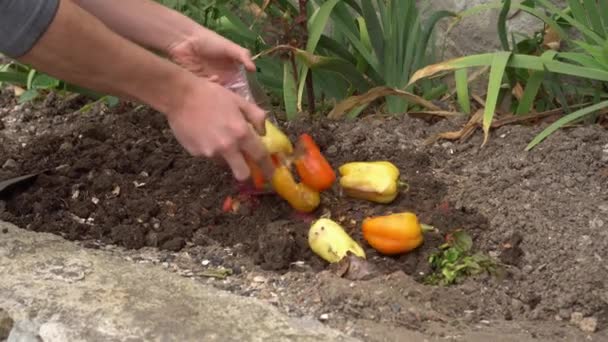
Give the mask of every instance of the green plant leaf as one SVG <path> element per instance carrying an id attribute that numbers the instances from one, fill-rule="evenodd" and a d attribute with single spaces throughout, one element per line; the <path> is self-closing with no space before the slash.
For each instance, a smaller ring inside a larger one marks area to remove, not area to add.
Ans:
<path id="1" fill-rule="evenodd" d="M 599 8 L 598 12 L 600 13 L 605 31 L 605 33 L 604 37 L 608 37 L 608 0 L 598 0 L 598 8 Z"/>
<path id="2" fill-rule="evenodd" d="M 511 0 L 503 0 L 503 6 L 499 15 L 498 24 L 498 33 L 500 41 L 502 45 L 503 50 L 507 51 L 511 51 L 508 40 L 507 33 L 507 23 L 506 23 L 511 6 Z"/>
<path id="3" fill-rule="evenodd" d="M 35 99 L 39 96 L 39 94 L 38 90 L 32 88 L 27 90 L 20 95 L 18 99 L 18 103 L 22 104 L 23 103 L 29 102 Z"/>
<path id="4" fill-rule="evenodd" d="M 32 84 L 37 72 L 35 69 L 30 69 L 28 73 L 27 80 L 26 88 L 29 90 L 30 89 L 32 89 Z"/>
<path id="5" fill-rule="evenodd" d="M 466 253 L 470 251 L 472 249 L 473 243 L 471 236 L 463 230 L 458 230 L 460 231 L 457 231 L 452 234 L 453 242 L 453 246 L 461 253 Z"/>
<path id="6" fill-rule="evenodd" d="M 528 79 L 524 93 L 520 101 L 517 109 L 516 114 L 520 115 L 529 113 L 532 109 L 539 90 L 545 75 L 545 70 L 541 71 L 532 71 Z M 542 54 L 540 59 L 546 60 L 550 60 L 554 59 L 557 54 L 557 52 L 553 50 L 549 50 Z"/>
<path id="7" fill-rule="evenodd" d="M 309 36 L 306 47 L 306 51 L 309 53 L 314 53 L 316 49 L 322 34 L 325 29 L 332 10 L 338 2 L 340 0 L 329 0 L 322 5 L 315 14 L 313 19 L 308 22 Z M 307 77 L 308 77 L 308 66 L 304 65 L 301 69 L 297 94 L 297 110 L 302 112 L 302 107 L 303 95 Z"/>
<path id="8" fill-rule="evenodd" d="M 27 74 L 21 73 L 22 72 L 6 71 L 2 71 L 4 72 L 0 72 L 0 82 L 4 82 L 17 85 L 25 86 L 27 83 Z"/>
<path id="9" fill-rule="evenodd" d="M 283 65 L 284 72 L 283 73 L 283 90 L 284 102 L 286 114 L 288 120 L 292 120 L 296 118 L 298 113 L 297 110 L 297 90 L 291 63 L 289 61 L 285 61 Z"/>
<path id="10" fill-rule="evenodd" d="M 372 45 L 369 33 L 367 28 L 366 23 L 362 16 L 356 19 L 358 24 L 360 35 L 360 39 L 364 46 L 371 52 L 372 48 Z M 361 57 L 357 59 L 357 69 L 364 74 L 367 69 L 368 65 L 364 59 Z"/>
<path id="11" fill-rule="evenodd" d="M 567 75 L 608 82 L 608 71 L 594 68 L 583 67 L 572 64 L 554 60 L 548 61 L 544 61 L 538 56 L 531 56 L 519 54 L 513 54 L 507 65 L 508 67 L 544 71 L 546 66 L 548 71 Z M 473 55 L 459 58 L 427 66 L 417 71 L 410 80 L 410 85 L 424 78 L 428 78 L 442 72 L 450 71 L 462 68 L 468 68 L 486 66 L 491 66 L 494 60 L 495 53 L 486 53 L 488 54 Z"/>
<path id="12" fill-rule="evenodd" d="M 337 41 L 330 37 L 322 35 L 319 42 L 318 48 L 323 48 L 336 55 L 336 56 L 345 60 L 352 64 L 356 64 L 357 60 L 350 51 Z"/>
<path id="13" fill-rule="evenodd" d="M 371 40 L 376 56 L 377 60 L 384 61 L 384 32 L 382 28 L 378 19 L 377 12 L 376 8 L 373 6 L 373 2 L 370 0 L 363 0 L 361 4 L 363 16 L 370 36 L 376 38 Z"/>
<path id="14" fill-rule="evenodd" d="M 464 113 L 471 114 L 471 107 L 470 103 L 469 94 L 467 74 L 467 68 L 462 68 L 464 69 L 459 69 L 455 71 L 455 76 L 457 99 L 461 109 Z"/>
<path id="15" fill-rule="evenodd" d="M 600 9 L 598 3 L 597 5 L 597 0 L 584 0 L 584 6 L 591 26 L 596 33 L 602 37 L 606 38 L 606 33 L 605 28 L 602 23 L 602 20 L 600 16 Z M 606 25 L 608 28 L 608 23 Z"/>
<path id="16" fill-rule="evenodd" d="M 496 54 L 492 62 L 489 78 L 486 102 L 483 118 L 483 123 L 484 139 L 483 144 L 487 143 L 490 128 L 497 105 L 501 87 L 503 78 L 509 59 L 512 55 L 511 52 L 501 52 Z"/>
<path id="17" fill-rule="evenodd" d="M 35 89 L 44 89 L 48 90 L 57 88 L 60 84 L 60 81 L 48 75 L 44 74 L 39 74 L 34 78 L 32 82 L 31 87 Z"/>
<path id="18" fill-rule="evenodd" d="M 356 68 L 356 67 L 346 61 L 339 58 L 315 55 L 303 50 L 295 49 L 296 58 L 312 70 L 321 69 L 328 71 L 333 72 L 338 76 L 342 78 L 348 82 L 359 91 L 364 92 L 370 89 L 370 83 Z"/>
<path id="19" fill-rule="evenodd" d="M 107 106 L 111 108 L 114 107 L 119 104 L 120 101 L 119 98 L 118 98 L 114 96 L 105 96 L 104 99 Z"/>
<path id="20" fill-rule="evenodd" d="M 582 33 L 590 43 L 593 42 L 597 44 L 603 44 L 604 39 L 596 33 L 592 31 L 586 23 L 586 16 L 584 20 L 580 21 L 568 15 L 560 15 L 560 17 L 567 21 L 570 25 L 574 27 Z M 546 8 L 551 12 L 555 14 L 560 14 L 561 12 L 558 8 L 549 1 L 545 0 L 535 0 L 540 4 Z M 564 34 L 560 34 L 561 38 L 566 37 Z M 573 13 L 578 10 L 571 8 Z M 575 17 L 580 15 L 582 14 L 575 14 Z M 580 4 L 579 0 L 574 0 Z"/>
<path id="21" fill-rule="evenodd" d="M 531 141 L 528 145 L 525 150 L 529 151 L 550 135 L 565 125 L 569 123 L 584 117 L 600 110 L 608 108 L 608 101 L 604 101 L 579 110 L 561 118 L 546 128 Z"/>

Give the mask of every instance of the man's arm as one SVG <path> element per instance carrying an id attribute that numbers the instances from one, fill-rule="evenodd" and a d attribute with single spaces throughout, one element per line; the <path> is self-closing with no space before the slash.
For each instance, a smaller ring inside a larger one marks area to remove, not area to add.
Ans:
<path id="1" fill-rule="evenodd" d="M 263 124 L 265 115 L 261 109 L 219 85 L 214 84 L 165 59 L 158 56 L 112 31 L 94 16 L 70 0 L 44 0 L 60 2 L 48 26 L 39 31 L 40 38 L 30 47 L 20 48 L 27 53 L 20 55 L 14 53 L 12 57 L 60 79 L 105 93 L 131 98 L 147 104 L 165 114 L 177 139 L 192 155 L 209 157 L 222 156 L 227 161 L 238 181 L 249 177 L 249 169 L 244 159 L 245 153 L 261 164 L 267 175 L 272 175 L 272 163 L 260 139 L 248 122 Z M 27 22 L 21 22 L 15 27 L 0 26 L 5 37 L 15 37 L 45 21 L 44 16 L 34 16 Z M 19 1 L 28 6 L 38 4 L 41 0 L 1 0 L 0 5 L 9 4 L 0 15 L 0 19 L 6 16 L 21 14 L 18 7 L 9 7 L 15 1 Z M 7 46 L 0 45 L 6 51 Z"/>
<path id="2" fill-rule="evenodd" d="M 98 18 L 114 31 L 138 44 L 166 54 L 174 44 L 181 42 L 193 36 L 206 29 L 182 14 L 150 0 L 73 0 L 80 6 Z"/>
<path id="3" fill-rule="evenodd" d="M 146 103 L 165 114 L 177 106 L 179 100 L 175 95 L 184 91 L 193 76 L 178 66 L 136 45 L 107 28 L 101 21 L 69 0 L 60 0 L 50 24 L 33 47 L 29 49 L 22 47 L 11 52 L 28 51 L 23 55 L 13 55 L 19 60 L 63 80 L 102 92 L 130 98 Z M 36 25 L 42 25 L 44 21 L 39 19 L 42 23 L 33 22 L 15 26 L 15 30 L 27 30 Z M 4 32 L 5 37 L 18 36 L 13 32 Z M 14 0 L 19 2 L 32 4 L 31 0 Z M 51 3 L 56 1 L 46 1 Z"/>

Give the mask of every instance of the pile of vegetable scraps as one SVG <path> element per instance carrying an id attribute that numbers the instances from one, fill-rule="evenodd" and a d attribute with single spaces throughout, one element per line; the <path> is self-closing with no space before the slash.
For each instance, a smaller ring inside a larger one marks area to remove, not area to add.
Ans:
<path id="1" fill-rule="evenodd" d="M 311 136 L 305 133 L 299 136 L 294 146 L 288 137 L 270 121 L 266 120 L 266 134 L 261 138 L 273 160 L 275 171 L 271 179 L 265 179 L 260 167 L 250 160 L 248 162 L 251 170 L 253 187 L 263 193 L 272 192 L 284 199 L 298 213 L 309 214 L 316 210 L 320 203 L 320 193 L 329 189 L 336 183 L 337 175 Z M 331 264 L 338 270 L 340 275 L 353 279 L 361 279 L 373 274 L 372 267 L 366 261 L 366 255 L 362 247 L 341 226 L 326 214 L 311 222 L 308 237 L 308 243 L 313 252 Z M 401 181 L 399 169 L 392 162 L 380 160 L 350 162 L 340 166 L 338 170 L 340 177 L 338 185 L 346 196 L 356 200 L 363 200 L 381 204 L 387 204 L 393 202 L 401 191 L 407 190 L 407 183 Z M 409 212 L 402 212 L 364 218 L 361 224 L 362 235 L 369 245 L 382 254 L 391 255 L 406 253 L 418 248 L 424 242 L 424 234 L 435 229 L 420 223 L 416 214 Z M 234 211 L 234 201 L 229 197 L 223 206 L 225 211 Z M 295 179 L 293 173 L 294 168 L 300 182 Z"/>

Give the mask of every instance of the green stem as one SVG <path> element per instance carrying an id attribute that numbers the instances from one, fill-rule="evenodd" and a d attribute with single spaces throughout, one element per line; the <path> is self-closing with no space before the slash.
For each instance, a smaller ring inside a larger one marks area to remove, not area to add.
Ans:
<path id="1" fill-rule="evenodd" d="M 410 188 L 409 183 L 405 182 L 407 181 L 398 180 L 397 183 L 397 187 L 399 192 L 408 192 Z"/>
<path id="2" fill-rule="evenodd" d="M 432 232 L 438 233 L 439 232 L 438 229 L 432 226 L 425 224 L 421 224 L 421 229 L 423 233 Z"/>

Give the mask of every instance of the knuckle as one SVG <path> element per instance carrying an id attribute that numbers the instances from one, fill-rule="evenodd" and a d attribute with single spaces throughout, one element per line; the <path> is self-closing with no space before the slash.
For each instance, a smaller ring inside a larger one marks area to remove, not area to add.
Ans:
<path id="1" fill-rule="evenodd" d="M 247 137 L 249 133 L 249 129 L 247 125 L 244 123 L 237 123 L 239 124 L 235 124 L 232 128 L 233 135 L 239 140 Z"/>

